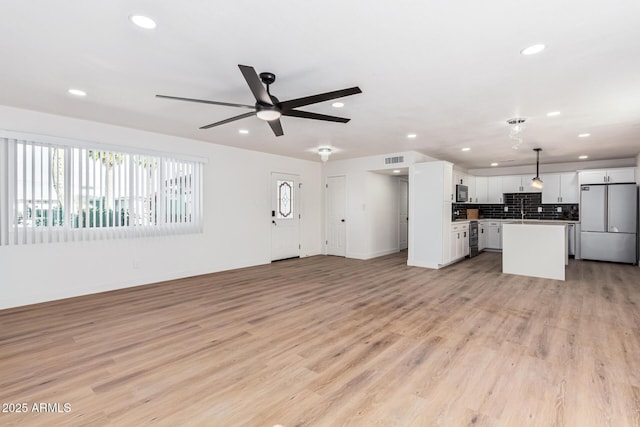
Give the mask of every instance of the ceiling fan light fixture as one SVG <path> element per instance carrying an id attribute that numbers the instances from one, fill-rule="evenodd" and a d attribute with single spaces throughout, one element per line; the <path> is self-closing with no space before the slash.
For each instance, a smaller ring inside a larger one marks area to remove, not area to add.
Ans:
<path id="1" fill-rule="evenodd" d="M 256 113 L 258 118 L 265 121 L 271 121 L 279 119 L 281 117 L 281 113 L 280 111 L 276 109 L 272 109 L 268 108 L 269 109 L 263 109 L 259 111 Z"/>

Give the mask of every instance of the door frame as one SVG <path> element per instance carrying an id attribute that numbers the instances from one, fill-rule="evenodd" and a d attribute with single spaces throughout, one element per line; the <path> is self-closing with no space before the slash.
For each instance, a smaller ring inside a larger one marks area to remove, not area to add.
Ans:
<path id="1" fill-rule="evenodd" d="M 348 241 L 347 237 L 348 235 L 347 204 L 348 199 L 347 194 L 347 187 L 348 179 L 346 174 L 339 174 L 335 175 L 327 175 L 325 178 L 324 199 L 325 205 L 324 238 L 325 242 L 323 243 L 324 253 L 326 255 L 328 255 L 328 244 L 327 244 L 329 232 L 329 217 L 328 188 L 328 182 L 330 178 L 344 178 L 344 196 L 345 220 L 344 234 L 345 232 L 344 241 L 345 241 L 344 246 L 345 246 L 344 255 L 340 255 L 346 257 L 347 257 L 348 249 Z"/>

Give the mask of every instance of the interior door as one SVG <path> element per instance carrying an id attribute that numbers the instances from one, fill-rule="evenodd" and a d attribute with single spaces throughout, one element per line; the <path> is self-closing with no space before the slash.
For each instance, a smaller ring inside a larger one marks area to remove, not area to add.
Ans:
<path id="1" fill-rule="evenodd" d="M 342 256 L 346 256 L 346 180 L 344 176 L 327 177 L 326 188 L 327 210 L 326 215 L 327 220 L 326 225 L 326 246 L 328 255 Z"/>
<path id="2" fill-rule="evenodd" d="M 408 180 L 405 178 L 400 178 L 399 181 L 399 249 L 403 250 L 408 248 Z"/>
<path id="3" fill-rule="evenodd" d="M 272 205 L 271 218 L 272 239 L 271 256 L 272 261 L 290 258 L 299 257 L 300 253 L 299 225 L 300 221 L 299 205 L 299 177 L 296 175 L 277 173 L 272 173 L 271 180 L 272 189 L 271 194 Z"/>

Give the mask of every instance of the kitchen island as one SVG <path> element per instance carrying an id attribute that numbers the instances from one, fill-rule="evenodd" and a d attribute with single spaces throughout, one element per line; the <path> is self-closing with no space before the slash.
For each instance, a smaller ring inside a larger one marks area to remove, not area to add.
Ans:
<path id="1" fill-rule="evenodd" d="M 566 223 L 533 221 L 515 221 L 503 224 L 502 261 L 503 273 L 545 278 L 560 280 L 565 280 L 565 267 L 568 263 L 567 236 Z"/>

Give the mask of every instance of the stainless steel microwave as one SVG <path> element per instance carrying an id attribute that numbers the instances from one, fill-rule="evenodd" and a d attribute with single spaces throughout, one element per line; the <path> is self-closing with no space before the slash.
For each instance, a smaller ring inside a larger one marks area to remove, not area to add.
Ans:
<path id="1" fill-rule="evenodd" d="M 456 202 L 466 202 L 469 200 L 468 193 L 468 187 L 465 185 L 456 185 Z"/>

